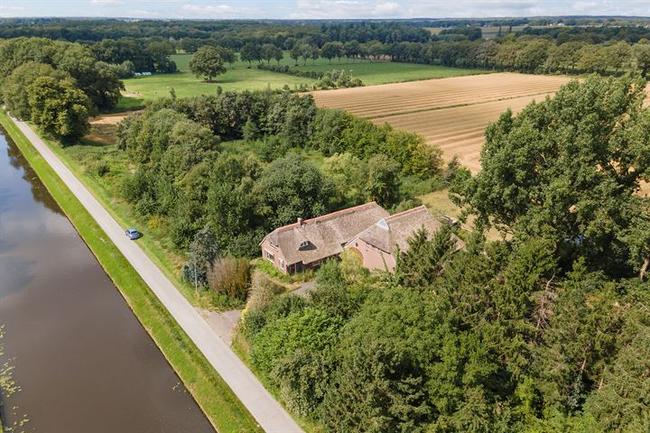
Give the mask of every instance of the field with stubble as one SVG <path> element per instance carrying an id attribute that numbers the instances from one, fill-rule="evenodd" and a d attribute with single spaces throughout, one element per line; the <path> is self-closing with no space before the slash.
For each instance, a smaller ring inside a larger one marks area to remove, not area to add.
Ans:
<path id="1" fill-rule="evenodd" d="M 551 95 L 563 84 L 569 81 L 569 77 L 518 74 L 514 73 L 496 73 L 495 74 L 459 77 L 327 91 L 312 92 L 317 104 L 322 107 L 344 109 L 379 124 L 388 123 L 392 126 L 421 134 L 430 143 L 440 146 L 447 161 L 457 155 L 462 164 L 477 172 L 480 168 L 480 152 L 484 139 L 484 131 L 488 124 L 496 120 L 500 114 L 509 108 L 517 113 L 533 100 L 543 100 L 547 95 Z"/>

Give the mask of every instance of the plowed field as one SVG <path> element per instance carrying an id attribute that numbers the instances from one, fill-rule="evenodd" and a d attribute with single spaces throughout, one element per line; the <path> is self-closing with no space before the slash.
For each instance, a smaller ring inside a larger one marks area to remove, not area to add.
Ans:
<path id="1" fill-rule="evenodd" d="M 556 91 L 563 84 L 569 81 L 568 77 L 515 74 L 511 72 L 495 74 L 450 78 L 327 91 L 319 91 L 313 93 L 318 106 L 344 109 L 379 124 L 386 122 L 397 128 L 402 128 L 423 135 L 428 142 L 440 146 L 447 161 L 456 155 L 464 165 L 475 172 L 480 168 L 479 155 L 484 139 L 484 130 L 489 123 L 495 121 L 502 112 L 509 108 L 516 112 L 522 109 L 533 100 L 542 100 Z"/>

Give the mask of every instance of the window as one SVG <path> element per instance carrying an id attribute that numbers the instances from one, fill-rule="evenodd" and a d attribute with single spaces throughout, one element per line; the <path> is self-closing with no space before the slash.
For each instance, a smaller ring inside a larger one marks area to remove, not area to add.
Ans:
<path id="1" fill-rule="evenodd" d="M 302 250 L 307 249 L 310 245 L 311 244 L 308 240 L 304 240 L 306 241 L 302 241 L 299 245 L 299 248 L 297 249 Z"/>
<path id="2" fill-rule="evenodd" d="M 273 262 L 274 260 L 274 255 L 270 252 L 267 250 L 265 250 L 264 253 L 266 258 L 271 261 Z"/>

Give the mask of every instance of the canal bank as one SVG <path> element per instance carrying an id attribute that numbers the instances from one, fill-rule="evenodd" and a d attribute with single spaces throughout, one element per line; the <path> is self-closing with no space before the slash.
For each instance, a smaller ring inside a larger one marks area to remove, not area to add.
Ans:
<path id="1" fill-rule="evenodd" d="M 131 308 L 208 417 L 219 432 L 250 432 L 261 431 L 256 422 L 190 339 L 179 326 L 141 278 L 77 199 L 64 184 L 54 171 L 3 111 L 0 115 L 0 123 L 11 137 L 45 186 L 72 223 L 124 297 Z"/>

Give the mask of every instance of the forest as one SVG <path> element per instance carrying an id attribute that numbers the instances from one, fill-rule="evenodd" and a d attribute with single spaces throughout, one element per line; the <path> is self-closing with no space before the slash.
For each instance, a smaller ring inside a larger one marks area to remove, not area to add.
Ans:
<path id="1" fill-rule="evenodd" d="M 38 38 L 18 38 L 0 42 L 0 85 L 3 101 L 7 110 L 20 119 L 31 120 L 53 136 L 66 141 L 73 141 L 84 135 L 88 130 L 88 120 L 90 116 L 101 111 L 108 111 L 115 107 L 123 89 L 116 66 L 100 61 L 87 46 L 81 44 Z"/>

